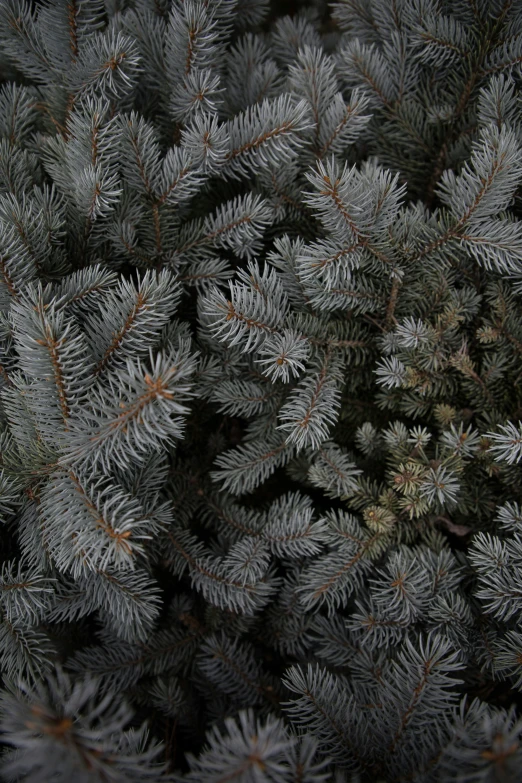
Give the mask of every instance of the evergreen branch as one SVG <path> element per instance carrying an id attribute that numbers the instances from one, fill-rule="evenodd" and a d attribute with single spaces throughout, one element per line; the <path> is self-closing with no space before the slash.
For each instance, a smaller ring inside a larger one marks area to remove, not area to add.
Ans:
<path id="1" fill-rule="evenodd" d="M 300 136 L 310 125 L 307 116 L 306 102 L 301 101 L 296 104 L 289 96 L 282 96 L 275 100 L 265 100 L 261 103 L 250 108 L 229 123 L 227 128 L 230 141 L 230 148 L 225 157 L 222 171 L 224 176 L 248 176 L 262 168 L 274 168 L 291 163 L 302 144 Z"/>
<path id="2" fill-rule="evenodd" d="M 131 457 L 140 461 L 149 450 L 182 435 L 182 420 L 179 415 L 189 412 L 183 402 L 193 396 L 188 380 L 195 368 L 194 356 L 189 355 L 187 344 L 181 344 L 180 348 L 165 356 L 159 353 L 156 359 L 150 358 L 151 369 L 149 374 L 139 360 L 133 362 L 127 360 L 125 371 L 117 371 L 107 376 L 107 386 L 97 386 L 90 406 L 79 406 L 70 422 L 70 431 L 63 459 L 64 464 L 87 458 L 106 466 L 110 460 L 120 460 L 126 465 Z"/>
<path id="3" fill-rule="evenodd" d="M 280 409 L 278 416 L 280 423 L 277 428 L 288 432 L 287 442 L 295 444 L 298 450 L 306 446 L 312 446 L 315 450 L 328 436 L 329 432 L 328 428 L 336 422 L 340 403 L 340 396 L 338 388 L 337 369 L 331 358 L 331 353 L 326 353 L 316 372 L 305 377 L 292 391 L 288 400 Z"/>
<path id="4" fill-rule="evenodd" d="M 178 573 L 188 564 L 193 585 L 211 604 L 224 609 L 228 608 L 246 615 L 251 615 L 262 608 L 268 601 L 276 586 L 275 580 L 269 574 L 250 582 L 230 575 L 230 569 L 227 565 L 226 559 L 220 559 L 204 554 L 201 545 L 195 542 L 194 537 L 181 530 L 177 535 L 170 531 L 167 535 L 175 555 L 174 568 Z"/>
<path id="5" fill-rule="evenodd" d="M 294 449 L 284 441 L 274 440 L 264 442 L 258 441 L 254 444 L 245 444 L 218 457 L 215 464 L 222 469 L 211 474 L 213 480 L 222 482 L 223 488 L 228 490 L 235 494 L 244 494 L 251 491 L 260 483 L 273 473 L 277 467 L 286 464 L 294 453 Z"/>
<path id="6" fill-rule="evenodd" d="M 346 767 L 357 770 L 365 765 L 359 754 L 356 745 L 349 733 L 352 726 L 349 717 L 352 711 L 353 697 L 348 696 L 342 686 L 342 679 L 337 675 L 313 667 L 309 664 L 305 672 L 296 666 L 289 669 L 283 682 L 290 691 L 298 695 L 297 699 L 286 703 L 286 708 L 291 720 L 299 726 L 313 730 L 315 735 L 323 742 L 334 760 Z"/>

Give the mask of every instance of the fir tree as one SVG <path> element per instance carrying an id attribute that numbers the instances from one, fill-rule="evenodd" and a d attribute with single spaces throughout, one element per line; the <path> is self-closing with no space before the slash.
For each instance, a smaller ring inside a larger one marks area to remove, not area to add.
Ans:
<path id="1" fill-rule="evenodd" d="M 481 782 L 522 780 L 522 479 L 522 221 L 521 4 L 510 0 L 319 0 L 288 7 L 259 0 L 0 0 L 0 54 L 5 77 L 0 89 L 0 498 L 2 561 L 0 565 L 1 773 L 5 781 L 168 781 L 203 783 Z"/>

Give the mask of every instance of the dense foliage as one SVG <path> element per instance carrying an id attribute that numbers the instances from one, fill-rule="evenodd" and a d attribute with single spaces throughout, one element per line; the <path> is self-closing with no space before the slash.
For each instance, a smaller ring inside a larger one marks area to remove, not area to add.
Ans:
<path id="1" fill-rule="evenodd" d="M 522 478 L 522 233 L 520 187 L 522 180 L 522 4 L 517 0 L 346 0 L 289 4 L 249 0 L 0 0 L 0 366 L 1 534 L 0 619 L 2 774 L 6 781 L 82 783 L 173 780 L 197 783 L 522 781 Z"/>

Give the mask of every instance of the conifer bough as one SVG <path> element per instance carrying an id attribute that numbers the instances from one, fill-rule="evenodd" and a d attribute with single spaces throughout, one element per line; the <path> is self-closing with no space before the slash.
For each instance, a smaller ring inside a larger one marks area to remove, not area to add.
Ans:
<path id="1" fill-rule="evenodd" d="M 522 759 L 522 213 L 522 6 L 509 0 L 317 0 L 287 4 L 256 0 L 0 0 L 0 539 L 0 723 L 4 742 L 0 774 L 8 782 L 121 783 L 146 780 L 203 783 L 446 783 L 521 783 Z"/>

